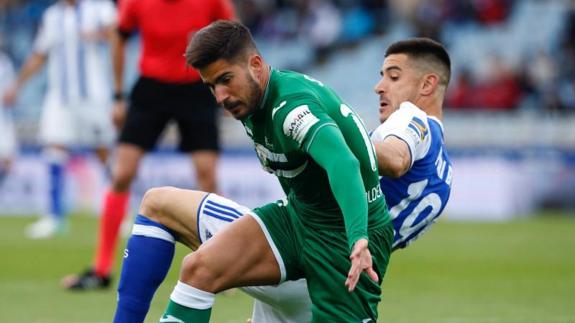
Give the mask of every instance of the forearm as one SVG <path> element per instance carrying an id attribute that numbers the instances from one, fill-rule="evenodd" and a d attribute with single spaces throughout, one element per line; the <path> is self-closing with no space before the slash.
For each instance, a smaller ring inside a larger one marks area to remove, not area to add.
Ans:
<path id="1" fill-rule="evenodd" d="M 359 162 L 348 147 L 343 137 L 337 128 L 328 126 L 319 129 L 313 142 L 309 148 L 309 152 L 312 157 L 327 173 L 331 189 L 343 215 L 348 242 L 351 250 L 356 241 L 362 238 L 367 238 L 367 219 L 368 209 L 364 185 L 361 175 Z"/>
<path id="2" fill-rule="evenodd" d="M 111 40 L 111 46 L 112 65 L 113 69 L 114 93 L 122 93 L 124 87 L 123 80 L 124 64 L 125 56 L 124 58 L 126 39 L 120 35 L 117 31 L 113 31 L 110 36 Z"/>
<path id="3" fill-rule="evenodd" d="M 338 161 L 334 163 L 326 169 L 332 191 L 336 200 L 342 211 L 350 250 L 352 249 L 356 241 L 362 238 L 367 239 L 367 219 L 368 209 L 364 186 L 359 169 L 359 164 L 357 159 L 340 160 L 333 158 Z"/>
<path id="4" fill-rule="evenodd" d="M 16 79 L 15 85 L 18 90 L 33 76 L 42 68 L 47 58 L 45 54 L 34 53 L 25 63 Z"/>
<path id="5" fill-rule="evenodd" d="M 378 165 L 379 175 L 391 178 L 398 178 L 404 175 L 409 169 L 411 165 L 411 154 L 407 145 L 407 144 L 397 137 L 390 136 L 383 141 L 374 143 L 375 148 L 378 161 Z"/>

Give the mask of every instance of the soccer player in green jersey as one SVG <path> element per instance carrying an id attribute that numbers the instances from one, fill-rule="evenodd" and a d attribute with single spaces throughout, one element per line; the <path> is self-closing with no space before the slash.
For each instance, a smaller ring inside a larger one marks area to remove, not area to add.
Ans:
<path id="1" fill-rule="evenodd" d="M 205 236 L 199 220 L 196 237 L 189 228 L 191 202 L 178 193 L 151 194 L 144 198 L 143 205 L 156 205 L 138 217 L 125 255 L 115 322 L 141 322 L 143 318 L 133 319 L 135 308 L 141 307 L 125 291 L 146 288 L 147 284 L 124 275 L 124 271 L 137 272 L 131 275 L 148 276 L 144 272 L 158 266 L 146 266 L 150 262 L 166 264 L 154 284 L 160 283 L 170 262 L 149 254 L 141 260 L 132 250 L 153 250 L 166 255 L 176 239 L 190 245 L 192 240 L 204 243 L 183 260 L 180 279 L 171 296 L 169 305 L 160 322 L 208 322 L 215 293 L 237 286 L 275 285 L 285 281 L 306 278 L 312 303 L 312 322 L 376 322 L 381 292 L 380 285 L 388 265 L 393 239 L 393 230 L 386 204 L 380 189 L 376 156 L 370 139 L 360 119 L 333 91 L 318 81 L 302 74 L 272 69 L 261 57 L 247 28 L 238 22 L 218 21 L 198 31 L 189 43 L 186 53 L 187 62 L 197 69 L 219 103 L 244 125 L 247 135 L 253 140 L 258 158 L 265 170 L 276 175 L 287 196 L 284 200 L 275 202 L 238 214 L 221 201 L 208 199 L 201 208 L 206 215 L 234 221 L 213 237 Z M 147 237 L 155 237 L 163 241 L 145 241 Z M 146 202 L 150 198 L 158 199 L 153 203 Z M 137 248 L 132 248 L 130 243 L 139 244 Z M 134 235 L 142 238 L 132 242 Z"/>
<path id="2" fill-rule="evenodd" d="M 218 21 L 198 31 L 191 40 L 186 51 L 187 62 L 199 71 L 203 80 L 211 89 L 217 101 L 244 125 L 247 135 L 253 140 L 258 158 L 265 170 L 276 175 L 287 196 L 284 200 L 271 203 L 247 212 L 247 216 L 235 216 L 236 220 L 183 259 L 180 279 L 171 296 L 167 310 L 159 322 L 208 322 L 215 293 L 237 286 L 273 285 L 306 277 L 312 304 L 312 322 L 376 322 L 381 292 L 380 285 L 388 265 L 393 239 L 393 230 L 387 208 L 379 186 L 377 160 L 371 141 L 360 119 L 332 90 L 306 75 L 273 69 L 263 59 L 246 27 L 236 22 Z M 174 238 L 182 240 L 188 220 L 181 211 L 154 215 L 151 209 L 136 223 L 155 235 L 162 229 L 161 236 L 173 244 Z M 129 310 L 135 306 L 121 294 L 129 286 L 120 282 L 119 306 Z M 124 268 L 132 255 L 129 251 L 125 256 Z M 117 312 L 116 321 L 127 322 Z M 170 203 L 169 196 L 156 204 Z"/>
<path id="3" fill-rule="evenodd" d="M 190 320 L 196 321 L 196 316 L 209 316 L 214 293 L 236 286 L 274 284 L 306 277 L 313 306 L 313 321 L 330 322 L 365 322 L 377 319 L 377 305 L 380 299 L 380 284 L 389 260 L 392 230 L 389 216 L 379 185 L 376 159 L 373 147 L 360 119 L 335 93 L 320 82 L 300 74 L 275 70 L 269 67 L 260 55 L 247 28 L 239 23 L 220 21 L 200 30 L 191 40 L 186 53 L 188 63 L 200 71 L 203 81 L 210 86 L 218 102 L 236 118 L 240 119 L 253 142 L 263 168 L 277 176 L 288 197 L 283 203 L 272 203 L 256 209 L 251 214 L 236 221 L 184 260 L 180 280 L 166 314 L 171 315 L 185 307 Z"/>

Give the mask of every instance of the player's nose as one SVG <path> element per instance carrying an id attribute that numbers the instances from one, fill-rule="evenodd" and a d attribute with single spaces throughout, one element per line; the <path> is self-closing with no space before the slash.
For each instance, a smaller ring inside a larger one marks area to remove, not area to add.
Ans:
<path id="1" fill-rule="evenodd" d="M 214 90 L 214 95 L 218 104 L 222 105 L 224 101 L 229 98 L 229 95 L 225 88 L 217 86 L 216 86 Z"/>
<path id="2" fill-rule="evenodd" d="M 376 83 L 374 87 L 374 91 L 376 94 L 380 94 L 384 92 L 383 89 L 383 83 L 382 81 L 384 80 L 380 80 L 380 81 Z"/>

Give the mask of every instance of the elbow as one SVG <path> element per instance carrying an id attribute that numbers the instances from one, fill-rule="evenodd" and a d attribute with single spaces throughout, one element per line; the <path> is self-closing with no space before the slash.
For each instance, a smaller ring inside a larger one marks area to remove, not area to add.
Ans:
<path id="1" fill-rule="evenodd" d="M 396 179 L 402 177 L 406 172 L 408 170 L 401 167 L 397 167 L 392 169 L 391 169 L 389 173 L 389 177 L 392 178 Z"/>
<path id="2" fill-rule="evenodd" d="M 388 161 L 387 163 L 379 162 L 379 172 L 381 176 L 383 176 L 394 179 L 402 177 L 409 169 L 409 163 L 405 163 L 404 161 Z"/>

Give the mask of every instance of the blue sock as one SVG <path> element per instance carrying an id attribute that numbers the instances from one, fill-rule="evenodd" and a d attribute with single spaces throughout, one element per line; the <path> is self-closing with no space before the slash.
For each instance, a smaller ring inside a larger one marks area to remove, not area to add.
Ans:
<path id="1" fill-rule="evenodd" d="M 60 161 L 49 161 L 49 182 L 50 188 L 49 192 L 50 202 L 50 213 L 58 223 L 63 223 L 64 217 L 64 195 L 63 197 L 64 189 L 64 163 Z"/>
<path id="2" fill-rule="evenodd" d="M 168 228 L 141 215 L 137 215 L 132 233 L 124 253 L 124 258 L 118 291 L 118 299 L 114 322 L 121 323 L 143 322 L 150 306 L 151 301 L 155 292 L 166 276 L 171 264 L 174 255 L 175 239 Z"/>

